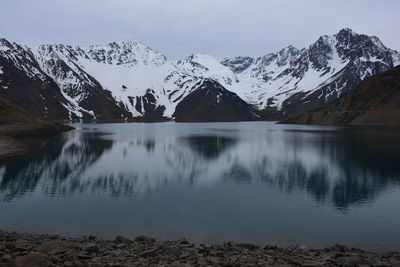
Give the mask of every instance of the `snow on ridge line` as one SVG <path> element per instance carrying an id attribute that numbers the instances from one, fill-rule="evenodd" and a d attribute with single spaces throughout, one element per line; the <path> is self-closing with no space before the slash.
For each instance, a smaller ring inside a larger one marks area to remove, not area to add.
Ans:
<path id="1" fill-rule="evenodd" d="M 93 50 L 89 51 L 80 50 L 75 52 L 72 48 L 65 49 L 62 47 L 51 48 L 49 53 L 42 45 L 37 51 L 36 56 L 43 70 L 52 77 L 63 90 L 64 94 L 71 88 L 82 86 L 81 84 L 82 80 L 92 85 L 89 76 L 93 77 L 99 82 L 103 89 L 110 91 L 116 102 L 122 102 L 134 116 L 138 116 L 143 115 L 137 112 L 131 102 L 130 97 L 134 99 L 138 96 L 143 96 L 149 88 L 155 90 L 157 88 L 165 90 L 165 86 L 164 81 L 167 75 L 176 70 L 175 66 L 171 64 L 160 64 L 152 59 L 161 59 L 158 55 L 150 55 L 155 51 L 147 51 L 147 53 L 139 53 L 137 63 L 134 67 L 132 64 L 118 64 L 114 61 L 110 62 L 98 60 L 93 56 L 97 52 Z M 54 70 L 55 66 L 49 64 L 54 57 L 56 57 L 67 65 L 70 69 L 68 73 L 63 74 L 63 78 L 71 76 L 71 79 L 60 79 L 52 74 Z M 74 99 L 68 99 L 75 107 L 73 111 L 75 112 L 79 103 L 79 99 Z M 71 50 L 75 55 L 70 57 Z M 118 50 L 113 56 L 118 56 Z M 161 101 L 167 105 L 166 101 Z M 92 56 L 87 55 L 91 52 Z"/>
<path id="2" fill-rule="evenodd" d="M 240 84 L 245 86 L 248 90 L 247 91 L 228 84 L 223 84 L 227 89 L 235 92 L 247 101 L 259 101 L 255 104 L 260 108 L 265 107 L 267 101 L 271 100 L 279 111 L 284 100 L 293 95 L 299 92 L 308 92 L 307 97 L 315 91 L 332 82 L 341 77 L 339 75 L 342 71 L 353 59 L 348 56 L 346 57 L 342 50 L 339 56 L 339 49 L 349 49 L 349 39 L 339 40 L 340 34 L 339 33 L 332 36 L 322 36 L 317 42 L 311 45 L 306 49 L 298 50 L 298 53 L 293 60 L 299 62 L 302 57 L 307 59 L 304 65 L 305 71 L 300 78 L 291 73 L 302 65 L 297 66 L 285 65 L 281 68 L 275 61 L 278 53 L 273 53 L 263 57 L 267 64 L 257 65 L 262 59 L 256 60 L 252 58 L 252 63 L 245 69 L 236 74 Z M 392 54 L 393 64 L 380 56 L 369 56 L 368 52 L 363 52 L 367 56 L 361 58 L 367 64 L 364 66 L 360 65 L 356 65 L 356 74 L 362 79 L 368 76 L 375 74 L 376 71 L 372 71 L 368 65 L 378 63 L 386 66 L 383 68 L 390 68 L 400 63 L 400 54 L 394 51 Z M 318 48 L 328 47 L 331 55 L 321 50 L 319 56 L 327 56 L 327 63 L 320 69 L 314 67 L 308 54 L 309 49 L 314 48 L 316 44 Z M 377 37 L 369 37 L 365 35 L 359 35 L 365 37 L 361 38 L 360 49 L 362 49 L 362 43 L 370 40 L 374 45 L 370 53 L 381 53 L 385 54 L 388 50 Z M 340 88 L 336 86 L 331 88 L 339 95 L 348 83 L 344 82 Z M 353 37 L 358 35 L 354 32 L 349 29 L 345 29 L 340 32 L 346 33 Z M 232 58 L 236 64 L 243 64 L 240 57 Z M 229 59 L 224 58 L 225 65 L 229 65 Z M 258 97 L 254 97 L 253 92 L 258 92 Z M 320 47 L 318 41 L 322 42 Z M 236 65 L 233 65 L 232 72 Z M 208 77 L 212 78 L 212 74 Z"/>
<path id="3" fill-rule="evenodd" d="M 278 109 L 282 108 L 284 101 L 293 95 L 300 92 L 305 93 L 308 97 L 313 92 L 335 81 L 340 73 L 352 59 L 346 56 L 343 50 L 349 49 L 349 38 L 338 33 L 332 36 L 323 36 L 315 43 L 306 48 L 300 50 L 292 46 L 256 59 L 248 57 L 237 57 L 232 66 L 224 65 L 221 60 L 209 55 L 196 54 L 176 62 L 168 60 L 164 55 L 139 42 L 133 41 L 112 42 L 105 45 L 94 45 L 82 48 L 78 46 L 58 45 L 43 45 L 32 51 L 35 58 L 39 63 L 40 69 L 56 82 L 76 112 L 92 112 L 80 108 L 80 102 L 84 99 L 86 86 L 97 87 L 99 83 L 101 88 L 110 91 L 116 103 L 121 103 L 134 116 L 144 115 L 135 108 L 136 101 L 140 101 L 143 108 L 143 97 L 150 89 L 153 93 L 158 106 L 166 106 L 165 116 L 172 116 L 176 106 L 196 85 L 200 79 L 210 79 L 216 81 L 230 91 L 234 92 L 245 101 L 262 109 L 269 105 L 274 106 Z M 375 74 L 370 64 L 396 65 L 400 64 L 400 53 L 385 47 L 377 37 L 363 36 L 369 38 L 375 47 L 358 58 L 361 63 L 354 64 L 358 76 L 362 78 Z M 42 75 L 33 68 L 21 67 L 31 75 Z M 386 61 L 380 56 L 380 52 L 390 53 L 391 62 Z M 237 72 L 233 71 L 234 67 L 244 63 L 241 70 Z M 353 37 L 357 34 L 347 29 L 342 30 Z M 341 87 L 333 86 L 331 90 L 341 93 Z M 57 63 L 65 64 L 65 69 Z M 309 53 L 312 47 L 314 54 Z"/>

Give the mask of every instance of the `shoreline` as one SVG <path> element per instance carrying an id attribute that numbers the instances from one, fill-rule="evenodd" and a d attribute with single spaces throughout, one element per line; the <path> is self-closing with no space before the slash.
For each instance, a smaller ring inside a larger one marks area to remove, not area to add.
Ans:
<path id="1" fill-rule="evenodd" d="M 115 239 L 101 239 L 94 236 L 86 236 L 75 238 L 53 235 L 26 234 L 0 231 L 0 266 L 28 266 L 32 267 L 39 266 L 311 266 L 356 266 L 360 265 L 373 266 L 387 266 L 400 265 L 400 252 L 370 252 L 355 248 L 351 248 L 341 245 L 337 245 L 323 249 L 318 249 L 300 245 L 284 247 L 269 245 L 262 246 L 246 243 L 238 243 L 231 241 L 221 244 L 205 244 L 191 243 L 183 239 L 171 241 L 159 241 L 150 237 L 139 236 L 132 240 L 118 235 Z"/>
<path id="2" fill-rule="evenodd" d="M 24 125 L 21 123 L 15 123 L 13 124 L 6 124 L 0 125 L 0 160 L 3 160 L 22 155 L 29 153 L 33 148 L 29 145 L 28 145 L 20 140 L 24 138 L 37 137 L 47 137 L 74 129 L 74 128 L 69 126 L 58 124 L 45 123 L 36 125 Z"/>

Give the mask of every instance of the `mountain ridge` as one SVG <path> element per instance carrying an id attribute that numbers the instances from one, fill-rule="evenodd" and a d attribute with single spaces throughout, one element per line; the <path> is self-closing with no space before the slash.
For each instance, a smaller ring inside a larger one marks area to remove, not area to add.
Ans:
<path id="1" fill-rule="evenodd" d="M 286 124 L 320 124 L 343 125 L 400 125 L 400 66 L 376 75 L 367 78 L 357 87 L 347 92 L 338 99 L 321 108 L 303 113 L 299 115 L 280 122 Z"/>
<path id="2" fill-rule="evenodd" d="M 209 55 L 195 54 L 177 61 L 172 61 L 159 52 L 139 42 L 133 40 L 108 43 L 104 45 L 77 46 L 58 44 L 40 45 L 32 48 L 0 39 L 0 69 L 6 69 L 4 74 L 0 74 L 0 95 L 10 100 L 43 119 L 50 120 L 75 120 L 154 121 L 173 120 L 177 105 L 200 87 L 202 83 L 211 79 L 216 89 L 220 86 L 235 94 L 249 105 L 256 108 L 259 119 L 268 120 L 283 119 L 324 105 L 335 100 L 351 88 L 355 87 L 365 78 L 391 68 L 400 63 L 400 53 L 385 46 L 377 37 L 358 34 L 349 29 L 343 29 L 333 36 L 324 35 L 308 47 L 300 49 L 290 46 L 284 48 L 277 52 L 256 58 L 248 57 L 239 57 L 218 59 Z"/>

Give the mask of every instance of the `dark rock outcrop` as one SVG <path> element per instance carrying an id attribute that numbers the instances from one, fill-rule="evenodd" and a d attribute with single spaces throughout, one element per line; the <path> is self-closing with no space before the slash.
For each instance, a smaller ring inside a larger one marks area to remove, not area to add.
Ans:
<path id="1" fill-rule="evenodd" d="M 282 123 L 315 124 L 373 124 L 400 125 L 400 65 L 390 70 L 366 79 L 357 87 L 349 91 L 337 100 L 323 107 L 282 121 Z"/>
<path id="2" fill-rule="evenodd" d="M 15 137 L 37 135 L 45 134 L 50 133 L 55 133 L 70 130 L 74 128 L 68 126 L 55 122 L 46 122 L 36 118 L 27 112 L 23 110 L 6 99 L 0 98 L 0 136 L 8 136 Z"/>
<path id="3" fill-rule="evenodd" d="M 250 121 L 260 119 L 255 108 L 247 103 L 234 93 L 227 90 L 218 83 L 212 80 L 205 80 L 200 86 L 188 95 L 177 105 L 173 118 L 178 122 L 200 122 L 223 121 Z"/>
<path id="4" fill-rule="evenodd" d="M 29 149 L 14 138 L 36 135 L 45 135 L 57 133 L 73 129 L 72 127 L 53 122 L 46 122 L 36 118 L 12 103 L 6 99 L 0 98 L 0 159 L 22 154 L 28 151 Z"/>
<path id="5" fill-rule="evenodd" d="M 145 94 L 146 95 L 141 96 L 137 96 L 136 98 L 135 109 L 143 116 L 133 118 L 132 121 L 145 122 L 158 122 L 167 121 L 170 119 L 168 118 L 163 115 L 165 110 L 165 106 L 161 105 L 158 105 L 157 101 L 157 97 L 154 91 L 155 90 L 148 89 Z"/>

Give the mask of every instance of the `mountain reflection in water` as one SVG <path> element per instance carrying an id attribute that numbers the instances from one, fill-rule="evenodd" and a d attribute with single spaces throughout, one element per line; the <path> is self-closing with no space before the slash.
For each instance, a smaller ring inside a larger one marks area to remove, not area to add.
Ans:
<path id="1" fill-rule="evenodd" d="M 69 132 L 44 141 L 40 146 L 27 155 L 0 162 L 0 201 L 11 201 L 15 198 L 37 193 L 55 197 L 73 196 L 79 194 L 97 194 L 120 198 L 153 192 L 171 183 L 178 182 L 193 187 L 216 183 L 243 184 L 254 184 L 264 187 L 267 192 L 271 188 L 279 188 L 282 193 L 304 192 L 320 203 L 327 203 L 345 211 L 349 206 L 372 202 L 388 187 L 399 185 L 400 175 L 399 153 L 400 149 L 399 131 L 393 129 L 379 130 L 364 128 L 303 128 L 293 129 L 286 126 L 277 126 L 270 124 L 249 128 L 226 127 L 221 129 L 215 128 L 199 127 L 192 129 L 186 124 L 155 124 L 151 135 L 141 131 L 135 132 L 134 128 L 111 130 L 104 127 L 97 129 L 90 127 Z M 163 127 L 174 128 L 164 134 Z"/>

